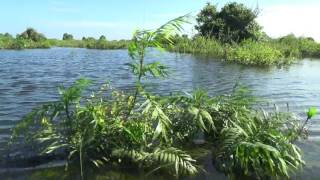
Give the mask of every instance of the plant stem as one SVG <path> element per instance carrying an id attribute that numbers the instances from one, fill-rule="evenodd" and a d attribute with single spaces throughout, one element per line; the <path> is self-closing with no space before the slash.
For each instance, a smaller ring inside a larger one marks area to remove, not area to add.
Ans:
<path id="1" fill-rule="evenodd" d="M 146 46 L 142 45 L 142 49 L 140 53 L 140 58 L 139 63 L 140 65 L 138 78 L 137 83 L 139 84 L 136 88 L 134 95 L 134 96 L 131 107 L 129 109 L 127 116 L 129 116 L 134 107 L 139 92 L 139 88 L 141 83 L 141 79 L 143 74 L 143 70 L 142 72 L 144 61 L 145 51 L 145 47 Z"/>
<path id="2" fill-rule="evenodd" d="M 301 135 L 303 130 L 305 126 L 309 120 L 311 118 L 308 117 L 300 129 L 298 133 L 298 137 L 299 136 Z"/>
<path id="3" fill-rule="evenodd" d="M 83 166 L 82 151 L 82 136 L 80 139 L 80 147 L 79 152 L 80 166 L 81 176 L 81 180 L 85 179 L 83 177 Z"/>

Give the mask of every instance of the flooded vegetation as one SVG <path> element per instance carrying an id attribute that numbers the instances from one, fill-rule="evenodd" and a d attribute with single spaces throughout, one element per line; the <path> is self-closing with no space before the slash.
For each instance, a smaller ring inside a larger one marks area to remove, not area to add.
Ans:
<path id="1" fill-rule="evenodd" d="M 72 34 L 63 33 L 62 40 L 48 39 L 42 34 L 31 28 L 13 38 L 9 33 L 0 35 L 0 48 L 21 50 L 0 50 L 0 74 L 4 77 L 0 84 L 0 141 L 1 145 L 0 174 L 9 179 L 181 179 L 300 179 L 305 176 L 312 178 L 319 175 L 315 172 L 318 168 L 316 154 L 320 149 L 317 140 L 319 131 L 317 113 L 319 81 L 316 75 L 320 66 L 320 61 L 305 58 L 317 58 L 320 53 L 319 44 L 311 38 L 297 37 L 290 35 L 276 39 L 268 37 L 256 21 L 258 9 L 253 10 L 240 3 L 228 3 L 219 10 L 209 2 L 196 17 L 198 34 L 190 38 L 183 34 L 184 26 L 193 18 L 190 14 L 178 17 L 157 28 L 149 30 L 136 30 L 130 40 L 109 41 L 103 35 L 98 39 L 91 37 L 84 37 L 80 40 L 75 40 Z"/>
<path id="2" fill-rule="evenodd" d="M 19 50 L 24 49 L 37 49 L 35 48 L 44 49 L 54 47 L 70 47 L 77 48 L 100 49 L 127 49 L 129 42 L 128 40 L 123 40 L 115 41 L 117 40 L 109 41 L 103 35 L 98 39 L 91 37 L 85 38 L 84 36 L 82 40 L 75 40 L 71 34 L 64 33 L 62 40 L 54 39 L 47 39 L 43 34 L 39 33 L 33 28 L 28 28 L 27 30 L 20 34 L 19 33 L 15 39 L 11 34 L 7 33 L 4 34 L 0 34 L 0 49 L 15 49 Z"/>

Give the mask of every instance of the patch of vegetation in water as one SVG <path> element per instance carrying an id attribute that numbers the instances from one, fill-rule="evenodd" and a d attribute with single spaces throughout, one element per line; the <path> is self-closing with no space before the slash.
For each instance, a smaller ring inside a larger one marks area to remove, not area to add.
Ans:
<path id="1" fill-rule="evenodd" d="M 85 38 L 85 37 L 80 40 L 70 39 L 62 40 L 52 39 L 48 40 L 50 45 L 52 46 L 59 47 L 66 47 L 79 48 L 98 49 L 126 49 L 128 46 L 130 42 L 129 40 L 116 40 L 110 41 L 102 37 L 105 37 L 103 36 L 102 36 L 98 39 L 96 39 L 92 37 Z"/>
<path id="2" fill-rule="evenodd" d="M 46 38 L 43 34 L 39 33 L 35 30 L 32 28 L 28 28 L 28 29 L 20 34 L 17 35 L 15 39 L 12 35 L 8 34 L 10 33 L 0 34 L 0 49 L 26 49 L 45 48 L 50 48 L 50 46 Z"/>

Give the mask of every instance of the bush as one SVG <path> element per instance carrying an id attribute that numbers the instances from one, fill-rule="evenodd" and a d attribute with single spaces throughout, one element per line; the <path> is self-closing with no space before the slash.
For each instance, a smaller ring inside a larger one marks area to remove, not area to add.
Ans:
<path id="1" fill-rule="evenodd" d="M 275 112 L 269 113 L 262 111 L 258 111 L 250 110 L 249 106 L 240 106 L 231 101 L 220 106 L 211 116 L 216 117 L 221 121 L 223 119 L 224 124 L 217 134 L 215 142 L 217 148 L 214 149 L 214 161 L 217 169 L 226 173 L 230 179 L 248 179 L 249 176 L 252 179 L 270 179 L 268 178 L 283 179 L 288 178 L 303 166 L 304 162 L 301 157 L 301 150 L 293 143 L 298 137 L 300 126 L 300 121 L 291 114 Z"/>
<path id="2" fill-rule="evenodd" d="M 195 54 L 206 55 L 220 58 L 224 56 L 224 48 L 222 44 L 218 41 L 214 39 L 209 39 L 201 36 L 197 36 L 193 38 L 195 39 L 182 38 L 178 37 L 175 38 L 175 45 L 172 47 L 168 47 L 168 50 L 181 53 L 190 53 Z"/>
<path id="3" fill-rule="evenodd" d="M 278 64 L 289 63 L 283 61 L 284 57 L 281 51 L 272 46 L 271 44 L 263 42 L 256 42 L 251 40 L 247 40 L 240 43 L 242 44 L 231 46 L 227 52 L 227 60 L 230 61 L 234 62 L 238 62 L 242 64 L 257 65 L 267 65 Z"/>

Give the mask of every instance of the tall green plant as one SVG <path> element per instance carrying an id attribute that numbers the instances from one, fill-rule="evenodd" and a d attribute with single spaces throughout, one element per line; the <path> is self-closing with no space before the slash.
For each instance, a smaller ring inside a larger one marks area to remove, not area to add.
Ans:
<path id="1" fill-rule="evenodd" d="M 133 61 L 129 65 L 133 74 L 137 76 L 136 82 L 137 86 L 134 95 L 132 104 L 134 105 L 136 101 L 139 91 L 141 87 L 141 79 L 149 74 L 157 78 L 164 77 L 168 74 L 167 67 L 163 65 L 159 62 L 155 62 L 147 64 L 145 64 L 145 58 L 147 49 L 151 47 L 155 47 L 163 51 L 164 45 L 172 46 L 174 41 L 174 37 L 183 30 L 183 24 L 187 23 L 188 14 L 172 20 L 161 26 L 155 30 L 137 30 L 134 34 L 130 44 L 128 48 L 129 55 Z M 131 109 L 135 107 L 132 106 L 129 112 L 130 114 Z"/>

